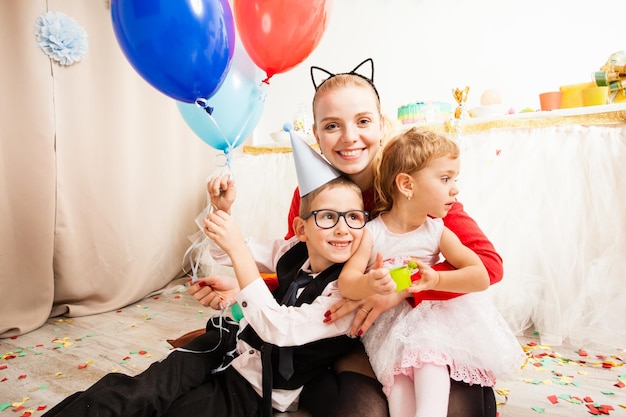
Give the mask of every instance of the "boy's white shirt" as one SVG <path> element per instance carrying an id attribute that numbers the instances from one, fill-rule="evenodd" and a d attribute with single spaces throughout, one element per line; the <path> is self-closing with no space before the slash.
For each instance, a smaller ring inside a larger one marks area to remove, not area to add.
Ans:
<path id="1" fill-rule="evenodd" d="M 274 298 L 263 279 L 260 277 L 240 291 L 236 298 L 244 314 L 244 318 L 240 321 L 241 329 L 250 324 L 263 340 L 278 346 L 297 346 L 323 339 L 348 334 L 353 320 L 353 313 L 331 324 L 323 323 L 324 314 L 333 305 L 342 299 L 336 280 L 328 284 L 320 295 L 310 304 L 304 304 L 299 307 L 280 305 Z M 237 341 L 238 356 L 230 363 L 252 386 L 258 394 L 262 396 L 262 369 L 260 352 L 241 340 Z M 268 271 L 275 271 L 276 262 L 284 253 L 298 242 L 297 238 L 286 240 L 277 240 L 271 245 L 248 239 L 247 242 L 254 258 L 259 263 L 269 266 Z M 273 389 L 272 402 L 273 407 L 281 412 L 287 410 L 291 404 L 297 401 L 302 388 L 294 390 Z M 222 265 L 230 265 L 230 259 L 218 247 L 214 259 Z M 308 263 L 308 259 L 304 264 L 305 270 Z M 229 262 L 224 262 L 224 256 Z M 212 250 L 217 246 L 211 246 Z"/>

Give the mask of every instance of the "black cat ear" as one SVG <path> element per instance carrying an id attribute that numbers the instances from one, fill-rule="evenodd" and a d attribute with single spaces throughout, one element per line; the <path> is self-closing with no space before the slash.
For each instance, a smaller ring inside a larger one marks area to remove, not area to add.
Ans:
<path id="1" fill-rule="evenodd" d="M 316 91 L 321 84 L 322 84 L 328 79 L 336 75 L 320 67 L 312 66 L 310 69 L 311 79 Z"/>
<path id="2" fill-rule="evenodd" d="M 372 83 L 374 82 L 374 67 L 373 60 L 372 58 L 368 58 L 355 67 L 355 68 L 349 73 L 358 75 L 368 80 Z M 363 69 L 361 68 L 368 65 L 369 63 L 369 76 L 365 73 L 362 72 L 367 71 L 367 67 Z"/>

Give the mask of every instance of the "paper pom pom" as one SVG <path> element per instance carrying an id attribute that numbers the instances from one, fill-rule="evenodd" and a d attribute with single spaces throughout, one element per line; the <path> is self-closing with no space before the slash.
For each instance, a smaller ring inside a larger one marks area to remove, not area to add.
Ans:
<path id="1" fill-rule="evenodd" d="M 60 12 L 46 12 L 38 17 L 35 26 L 35 32 L 38 46 L 52 59 L 62 65 L 68 66 L 80 61 L 86 55 L 88 47 L 87 34 L 85 30 L 72 18 Z"/>

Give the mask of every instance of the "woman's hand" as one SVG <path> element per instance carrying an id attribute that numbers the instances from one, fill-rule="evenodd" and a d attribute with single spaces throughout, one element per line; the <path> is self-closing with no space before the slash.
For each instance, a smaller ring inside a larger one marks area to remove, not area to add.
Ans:
<path id="1" fill-rule="evenodd" d="M 349 314 L 353 313 L 357 309 L 349 335 L 352 337 L 360 336 L 367 332 L 378 316 L 383 312 L 399 304 L 405 300 L 409 293 L 405 290 L 399 292 L 395 292 L 389 295 L 382 295 L 376 294 L 368 297 L 362 300 L 353 300 L 345 299 L 336 303 L 325 313 L 324 323 L 332 323 Z"/>
<path id="2" fill-rule="evenodd" d="M 234 181 L 229 173 L 218 177 L 212 177 L 207 183 L 207 191 L 210 197 L 211 204 L 215 210 L 222 210 L 230 214 L 230 209 L 236 198 L 236 190 Z"/>
<path id="3" fill-rule="evenodd" d="M 239 287 L 237 281 L 234 277 L 226 276 L 212 276 L 201 278 L 194 284 L 190 285 L 188 292 L 205 307 L 209 307 L 216 310 L 221 310 L 230 302 L 231 304 L 235 302 L 235 297 L 239 292 Z"/>

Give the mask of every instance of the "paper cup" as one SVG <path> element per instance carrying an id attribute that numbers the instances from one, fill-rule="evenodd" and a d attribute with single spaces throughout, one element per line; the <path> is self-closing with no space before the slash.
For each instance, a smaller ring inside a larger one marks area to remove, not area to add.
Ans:
<path id="1" fill-rule="evenodd" d="M 561 107 L 562 91 L 553 91 L 551 92 L 547 92 L 539 94 L 541 110 L 548 111 L 558 109 Z"/>
<path id="2" fill-rule="evenodd" d="M 584 106 L 604 105 L 608 103 L 608 96 L 609 86 L 599 86 L 581 90 L 583 107 Z"/>
<path id="3" fill-rule="evenodd" d="M 397 285 L 396 291 L 401 291 L 411 286 L 411 270 L 406 266 L 402 266 L 393 269 L 389 271 L 390 275 Z"/>

